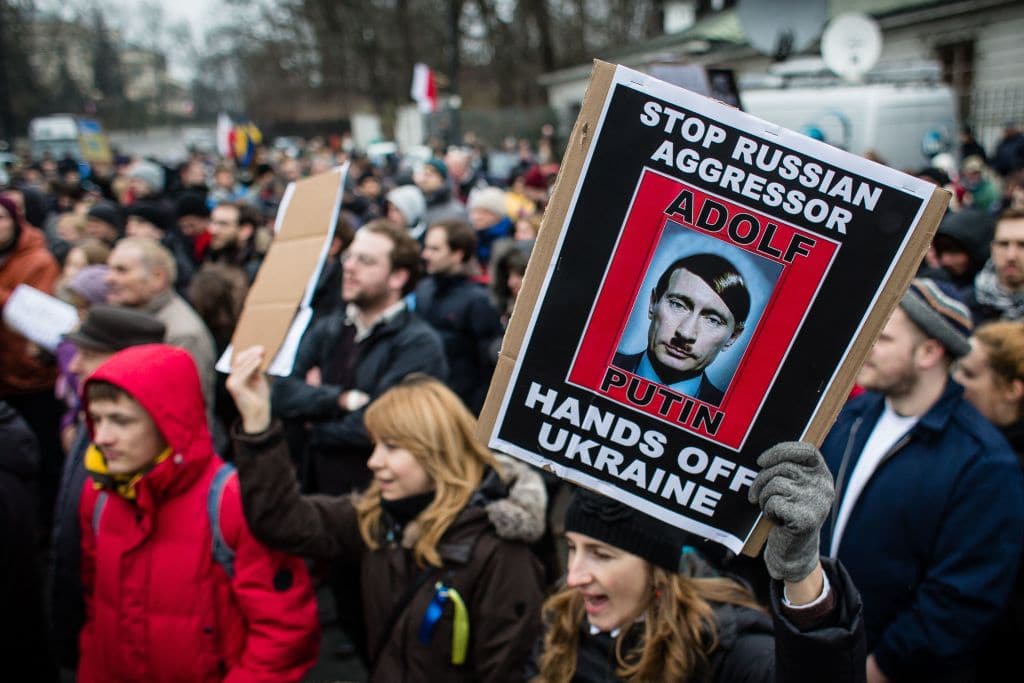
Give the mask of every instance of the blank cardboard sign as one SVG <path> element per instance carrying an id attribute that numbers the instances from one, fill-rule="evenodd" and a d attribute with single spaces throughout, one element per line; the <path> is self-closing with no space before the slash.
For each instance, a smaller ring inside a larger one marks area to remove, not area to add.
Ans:
<path id="1" fill-rule="evenodd" d="M 295 182 L 287 203 L 282 205 L 278 223 L 280 227 L 253 284 L 248 293 L 238 325 L 232 338 L 232 348 L 242 349 L 255 345 L 265 346 L 264 371 L 276 356 L 282 345 L 308 288 L 318 275 L 327 251 L 337 218 L 345 174 L 343 168 Z"/>

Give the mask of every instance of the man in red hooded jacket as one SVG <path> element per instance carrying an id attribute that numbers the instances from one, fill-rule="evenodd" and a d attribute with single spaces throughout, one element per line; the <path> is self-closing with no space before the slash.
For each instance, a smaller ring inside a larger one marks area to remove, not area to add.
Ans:
<path id="1" fill-rule="evenodd" d="M 84 459 L 91 478 L 84 486 L 80 507 L 82 534 L 82 577 L 86 595 L 86 622 L 80 635 L 79 683 L 134 681 L 253 682 L 299 681 L 316 660 L 319 639 L 315 599 L 305 565 L 297 558 L 268 550 L 253 537 L 242 514 L 237 477 L 231 474 L 220 491 L 216 515 L 210 511 L 211 487 L 223 464 L 212 448 L 197 371 L 190 355 L 180 348 L 158 344 L 133 347 L 116 354 L 92 373 L 84 386 L 84 405 L 93 442 Z M 213 550 L 215 533 L 221 534 L 234 559 L 229 564 Z"/>

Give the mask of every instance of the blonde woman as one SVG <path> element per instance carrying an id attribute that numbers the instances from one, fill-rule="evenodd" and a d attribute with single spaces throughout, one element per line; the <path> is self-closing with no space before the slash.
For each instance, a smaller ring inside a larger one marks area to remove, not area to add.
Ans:
<path id="1" fill-rule="evenodd" d="M 264 349 L 256 346 L 237 354 L 227 384 L 243 420 L 233 435 L 245 513 L 254 534 L 270 547 L 314 558 L 359 563 L 361 580 L 358 590 L 363 602 L 371 681 L 522 681 L 527 657 L 540 629 L 541 569 L 528 544 L 543 533 L 544 489 L 539 477 L 524 467 L 504 467 L 474 438 L 474 420 L 458 398 L 440 382 L 423 375 L 412 376 L 374 400 L 364 417 L 375 448 L 367 463 L 374 476 L 369 488 L 360 496 L 300 496 L 280 424 L 271 419 L 267 379 L 258 371 Z"/>
<path id="2" fill-rule="evenodd" d="M 985 417 L 1000 429 L 1024 465 L 1024 321 L 994 321 L 976 328 L 970 340 L 971 351 L 959 360 L 953 378 L 964 387 L 964 397 Z"/>
<path id="3" fill-rule="evenodd" d="M 535 683 L 647 682 L 656 681 L 716 683 L 784 683 L 822 681 L 845 683 L 865 680 L 865 646 L 860 598 L 845 572 L 834 561 L 818 559 L 818 535 L 832 499 L 832 480 L 818 451 L 809 444 L 791 443 L 773 446 L 757 460 L 762 469 L 750 496 L 775 523 L 765 550 L 765 561 L 773 578 L 771 612 L 759 608 L 750 592 L 734 581 L 717 577 L 686 545 L 686 534 L 608 498 L 581 489 L 576 492 L 567 510 L 565 524 L 569 553 L 565 586 L 544 604 L 545 632 L 542 652 L 532 668 Z"/>

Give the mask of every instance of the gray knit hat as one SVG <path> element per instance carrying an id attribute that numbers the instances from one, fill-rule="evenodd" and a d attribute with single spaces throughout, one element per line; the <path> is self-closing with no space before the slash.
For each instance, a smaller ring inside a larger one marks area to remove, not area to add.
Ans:
<path id="1" fill-rule="evenodd" d="M 905 313 L 926 335 L 939 341 L 952 357 L 961 357 L 970 352 L 968 338 L 973 328 L 973 324 L 968 307 L 960 300 L 953 287 L 949 284 L 925 278 L 919 278 L 912 281 L 900 304 Z"/>
<path id="2" fill-rule="evenodd" d="M 422 192 L 416 185 L 404 185 L 396 188 L 386 195 L 386 200 L 397 208 L 402 214 L 406 221 L 405 227 L 410 228 L 418 224 L 426 210 L 426 203 Z"/>
<path id="3" fill-rule="evenodd" d="M 475 208 L 483 209 L 488 211 L 501 218 L 507 217 L 508 213 L 505 192 L 499 188 L 493 187 L 485 187 L 472 190 L 469 195 L 467 202 L 467 208 L 471 211 Z"/>
<path id="4" fill-rule="evenodd" d="M 165 185 L 165 177 L 163 169 L 151 162 L 145 161 L 138 161 L 131 169 L 128 174 L 130 178 L 142 180 L 152 189 L 154 193 L 162 193 Z"/>

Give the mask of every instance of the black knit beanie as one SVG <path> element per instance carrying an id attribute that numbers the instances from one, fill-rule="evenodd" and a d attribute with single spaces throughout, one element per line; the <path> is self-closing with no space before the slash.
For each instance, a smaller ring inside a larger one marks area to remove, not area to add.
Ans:
<path id="1" fill-rule="evenodd" d="M 116 203 L 106 200 L 101 200 L 92 206 L 88 212 L 87 217 L 96 219 L 109 225 L 115 229 L 119 235 L 123 235 L 124 231 L 124 218 L 120 208 Z"/>
<path id="2" fill-rule="evenodd" d="M 125 210 L 125 215 L 129 217 L 135 216 L 144 220 L 150 223 L 158 229 L 165 233 L 171 231 L 174 227 L 174 223 L 173 218 L 167 210 L 160 203 L 150 200 L 138 200 L 127 206 Z"/>
<path id="3" fill-rule="evenodd" d="M 682 549 L 691 537 L 685 531 L 668 525 L 619 502 L 579 487 L 574 493 L 565 514 L 565 530 L 582 534 L 640 557 L 653 564 L 673 572 L 678 571 Z"/>

